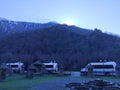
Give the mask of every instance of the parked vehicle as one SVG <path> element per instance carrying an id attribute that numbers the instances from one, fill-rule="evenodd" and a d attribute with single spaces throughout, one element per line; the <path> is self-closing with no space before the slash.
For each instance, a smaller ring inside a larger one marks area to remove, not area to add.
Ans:
<path id="1" fill-rule="evenodd" d="M 112 61 L 108 61 L 110 62 L 96 62 L 88 63 L 87 67 L 86 65 L 84 69 L 83 67 L 80 72 L 81 72 L 81 75 L 87 75 L 88 71 L 88 67 L 91 66 L 93 67 L 93 74 L 96 75 L 116 75 L 116 62 Z"/>
<path id="2" fill-rule="evenodd" d="M 45 66 L 45 70 L 52 73 L 57 72 L 58 72 L 58 63 L 54 62 L 50 62 L 48 63 L 43 63 Z"/>
<path id="3" fill-rule="evenodd" d="M 24 68 L 24 66 L 25 68 L 24 63 L 20 62 L 17 62 L 13 63 L 7 63 L 7 66 L 14 72 L 21 72 Z"/>

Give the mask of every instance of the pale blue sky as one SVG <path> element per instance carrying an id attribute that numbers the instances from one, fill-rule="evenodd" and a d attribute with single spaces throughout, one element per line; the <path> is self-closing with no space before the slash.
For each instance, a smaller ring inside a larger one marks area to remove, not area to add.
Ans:
<path id="1" fill-rule="evenodd" d="M 85 28 L 92 29 L 97 28 L 102 30 L 105 32 L 111 32 L 114 34 L 119 34 L 120 36 L 120 0 L 0 0 L 0 17 L 3 17 L 11 20 L 20 21 L 36 22 L 43 23 L 51 21 L 56 21 L 60 23 L 62 23 L 66 20 L 70 20 L 74 22 L 74 24 L 80 27 Z"/>

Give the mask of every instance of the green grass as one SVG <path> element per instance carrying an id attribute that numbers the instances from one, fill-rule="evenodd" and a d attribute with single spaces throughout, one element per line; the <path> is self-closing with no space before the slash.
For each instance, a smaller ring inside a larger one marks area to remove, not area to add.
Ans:
<path id="1" fill-rule="evenodd" d="M 36 76 L 32 79 L 29 79 L 25 78 L 25 75 L 21 75 L 15 74 L 13 75 L 12 76 L 7 78 L 4 82 L 0 82 L 0 90 L 28 90 L 33 86 L 40 83 L 51 80 L 57 80 L 63 78 L 58 76 L 52 75 L 40 76 Z"/>
<path id="2" fill-rule="evenodd" d="M 52 80 L 58 80 L 63 78 L 67 78 L 67 76 L 59 77 L 61 76 L 54 75 L 50 75 L 40 76 L 36 76 L 32 79 L 29 79 L 25 78 L 25 75 L 14 74 L 10 77 L 7 77 L 7 78 L 4 82 L 0 82 L 0 90 L 30 90 L 30 88 L 37 84 Z M 99 79 L 106 80 L 114 82 L 120 82 L 120 78 L 118 78 L 110 76 L 111 77 L 103 76 L 96 76 L 91 78 L 86 76 L 82 76 L 78 77 L 70 77 L 70 79 L 72 79 L 76 78 L 82 82 L 89 81 L 90 80 Z"/>

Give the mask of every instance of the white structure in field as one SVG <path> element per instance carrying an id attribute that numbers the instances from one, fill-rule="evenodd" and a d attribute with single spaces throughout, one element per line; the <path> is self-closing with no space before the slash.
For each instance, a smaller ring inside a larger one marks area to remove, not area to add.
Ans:
<path id="1" fill-rule="evenodd" d="M 16 63 L 7 63 L 7 66 L 14 72 L 19 72 L 23 70 L 25 66 L 24 67 L 24 63 L 18 62 L 14 62 Z"/>
<path id="2" fill-rule="evenodd" d="M 110 62 L 96 62 L 88 63 L 88 65 L 84 68 L 81 69 L 81 73 L 82 75 L 86 75 L 88 72 L 88 67 L 91 66 L 93 67 L 93 71 L 94 75 L 115 75 L 116 73 L 116 62 L 112 61 L 108 61 Z"/>
<path id="3" fill-rule="evenodd" d="M 49 62 L 51 63 L 43 63 L 45 66 L 45 70 L 49 72 L 57 72 L 58 70 L 58 63 L 54 62 Z"/>

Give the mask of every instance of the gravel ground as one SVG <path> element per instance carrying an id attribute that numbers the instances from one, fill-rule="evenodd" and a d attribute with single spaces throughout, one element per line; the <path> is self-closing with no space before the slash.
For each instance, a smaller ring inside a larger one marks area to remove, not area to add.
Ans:
<path id="1" fill-rule="evenodd" d="M 64 78 L 59 80 L 49 81 L 42 83 L 41 83 L 37 85 L 32 87 L 31 90 L 69 90 L 69 88 L 66 88 L 65 85 L 66 83 L 77 82 L 82 82 L 84 81 L 79 78 L 81 77 L 76 77 L 68 76 L 70 77 L 66 77 Z"/>

